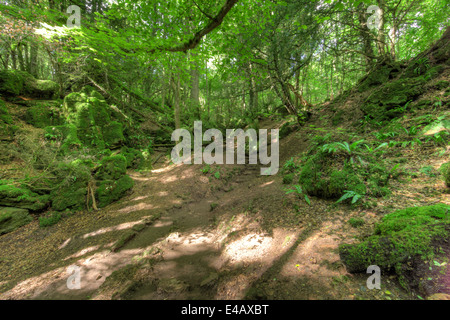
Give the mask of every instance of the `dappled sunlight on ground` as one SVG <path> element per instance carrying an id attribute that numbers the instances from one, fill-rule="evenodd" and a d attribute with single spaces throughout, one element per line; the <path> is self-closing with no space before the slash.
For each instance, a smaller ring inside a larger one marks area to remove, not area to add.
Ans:
<path id="1" fill-rule="evenodd" d="M 227 245 L 224 251 L 224 255 L 229 259 L 231 263 L 242 262 L 253 262 L 264 258 L 268 254 L 270 249 L 272 245 L 273 238 L 271 237 L 260 234 L 247 234 L 246 236 Z"/>
<path id="2" fill-rule="evenodd" d="M 123 213 L 128 213 L 137 211 L 153 209 L 157 209 L 158 207 L 148 203 L 142 202 L 141 203 L 134 205 L 128 206 L 122 209 L 118 210 L 118 212 Z"/>
<path id="3" fill-rule="evenodd" d="M 74 258 L 78 258 L 88 253 L 98 250 L 101 247 L 98 245 L 90 247 L 86 248 L 85 248 L 76 253 L 65 258 L 63 259 L 66 260 L 72 259 Z"/>
<path id="4" fill-rule="evenodd" d="M 136 225 L 140 223 L 142 223 L 143 219 L 140 220 L 131 222 L 124 223 L 116 226 L 104 228 L 97 230 L 93 232 L 88 233 L 83 235 L 82 238 L 87 239 L 87 238 L 95 236 L 109 232 L 127 229 L 129 229 Z"/>

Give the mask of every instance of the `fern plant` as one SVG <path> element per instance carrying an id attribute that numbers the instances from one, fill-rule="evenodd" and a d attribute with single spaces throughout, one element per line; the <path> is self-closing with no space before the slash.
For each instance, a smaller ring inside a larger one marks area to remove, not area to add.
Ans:
<path id="1" fill-rule="evenodd" d="M 343 192 L 345 192 L 343 196 L 335 202 L 338 203 L 339 203 L 348 199 L 352 198 L 351 203 L 352 204 L 354 204 L 364 196 L 363 194 L 359 194 L 358 192 L 350 190 L 346 190 Z"/>
<path id="2" fill-rule="evenodd" d="M 296 193 L 301 199 L 302 195 L 304 199 L 310 206 L 311 204 L 310 200 L 306 193 L 303 193 L 303 190 L 301 186 L 299 185 L 294 185 L 294 189 L 288 189 L 285 194 Z"/>
<path id="3" fill-rule="evenodd" d="M 375 147 L 372 147 L 366 144 L 364 144 L 364 145 L 369 153 L 371 154 L 376 152 L 383 148 L 388 146 L 388 143 L 387 142 L 383 142 L 385 143 L 381 143 L 379 146 Z"/>

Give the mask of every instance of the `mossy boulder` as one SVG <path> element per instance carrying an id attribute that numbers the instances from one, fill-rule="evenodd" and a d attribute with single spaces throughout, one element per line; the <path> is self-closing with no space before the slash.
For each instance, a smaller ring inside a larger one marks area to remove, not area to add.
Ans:
<path id="1" fill-rule="evenodd" d="M 42 98 L 49 99 L 53 99 L 57 97 L 57 95 L 59 88 L 58 84 L 53 81 L 49 80 L 43 80 L 33 79 L 35 80 L 28 83 L 30 84 L 26 88 L 25 94 L 32 97 Z"/>
<path id="2" fill-rule="evenodd" d="M 374 119 L 379 120 L 387 120 L 399 116 L 407 110 L 407 104 L 420 96 L 425 90 L 423 85 L 427 82 L 423 76 L 409 79 L 399 79 L 385 84 L 381 86 L 370 95 L 365 101 L 361 108 L 364 113 Z"/>
<path id="3" fill-rule="evenodd" d="M 89 165 L 79 161 L 75 161 L 70 163 L 59 163 L 56 172 L 58 183 L 54 190 L 50 194 L 52 202 L 52 208 L 57 211 L 62 211 L 66 209 L 77 210 L 81 210 L 85 208 L 88 183 L 91 181 L 91 170 Z"/>
<path id="4" fill-rule="evenodd" d="M 31 97 L 52 99 L 56 97 L 59 89 L 59 86 L 54 82 L 50 80 L 40 80 L 36 79 L 30 74 L 26 72 L 17 70 L 4 70 L 0 72 L 0 93 L 6 96 L 10 96 L 25 95 Z"/>
<path id="5" fill-rule="evenodd" d="M 433 247 L 433 243 L 442 239 L 449 239 L 450 235 L 450 206 L 443 204 L 438 204 L 434 205 L 421 207 L 412 207 L 396 211 L 385 216 L 381 220 L 375 227 L 374 234 L 358 244 L 342 244 L 339 248 L 340 257 L 346 266 L 349 272 L 365 272 L 370 265 L 378 265 L 382 270 L 389 271 L 394 271 L 401 275 L 405 270 L 404 265 L 415 258 L 419 258 L 424 261 L 428 261 L 436 255 L 438 248 Z"/>
<path id="6" fill-rule="evenodd" d="M 63 123 L 59 106 L 59 103 L 55 103 L 54 101 L 39 101 L 39 103 L 33 103 L 27 110 L 25 114 L 25 121 L 30 124 L 36 127 L 40 128 L 44 128 L 48 126 L 55 126 L 62 125 Z"/>
<path id="7" fill-rule="evenodd" d="M 379 197 L 389 194 L 388 184 L 390 179 L 390 174 L 383 160 L 378 155 L 367 152 L 362 147 L 362 142 L 355 145 L 351 143 L 353 150 L 349 153 L 350 144 L 346 142 L 337 142 L 329 141 L 329 137 L 318 136 L 313 141 L 310 148 L 302 158 L 302 163 L 298 172 L 299 179 L 298 183 L 302 186 L 303 191 L 309 195 L 327 199 L 337 199 L 351 191 L 361 196 L 368 196 Z"/>
<path id="8" fill-rule="evenodd" d="M 127 168 L 133 168 L 135 169 L 140 168 L 141 164 L 145 163 L 144 162 L 144 158 L 141 151 L 138 150 L 133 148 L 127 147 L 126 146 L 121 149 L 121 154 L 126 158 L 127 162 Z"/>
<path id="9" fill-rule="evenodd" d="M 372 87 L 384 84 L 396 76 L 402 69 L 401 63 L 395 62 L 381 65 L 376 67 L 376 68 L 361 79 L 358 85 L 358 92 L 364 92 Z"/>
<path id="10" fill-rule="evenodd" d="M 75 125 L 77 129 L 77 135 L 83 145 L 92 148 L 101 149 L 108 148 L 112 149 L 120 147 L 124 143 L 123 128 L 121 123 L 115 121 L 111 121 L 111 112 L 109 106 L 101 95 L 91 87 L 86 86 L 79 92 L 75 92 L 70 94 L 65 97 L 63 107 L 64 115 L 68 123 Z"/>
<path id="11" fill-rule="evenodd" d="M 123 128 L 122 124 L 116 121 L 113 121 L 103 126 L 103 136 L 106 148 L 114 149 L 124 144 L 125 139 L 123 133 Z"/>
<path id="12" fill-rule="evenodd" d="M 0 94 L 7 96 L 15 96 L 19 95 L 23 92 L 24 84 L 24 79 L 20 71 L 14 70 L 2 70 L 0 73 Z"/>
<path id="13" fill-rule="evenodd" d="M 29 211 L 26 209 L 17 208 L 9 207 L 0 207 L 0 235 L 2 235 L 13 231 L 20 227 L 29 223 L 32 221 L 32 217 L 29 215 Z"/>
<path id="14" fill-rule="evenodd" d="M 441 165 L 440 169 L 443 179 L 444 180 L 447 187 L 450 187 L 450 162 L 448 162 Z"/>
<path id="15" fill-rule="evenodd" d="M 21 208 L 22 209 L 27 209 L 33 211 L 38 211 L 42 210 L 48 206 L 49 202 L 49 195 L 39 195 L 24 187 L 14 185 L 7 181 L 0 181 L 0 206 Z"/>
<path id="16" fill-rule="evenodd" d="M 127 164 L 127 160 L 124 156 L 119 154 L 120 155 L 115 155 L 103 157 L 101 161 L 100 160 L 100 165 L 95 175 L 96 179 L 101 180 L 116 180 L 120 178 L 126 174 Z"/>
<path id="17" fill-rule="evenodd" d="M 75 125 L 71 124 L 64 124 L 66 125 L 44 127 L 45 137 L 50 140 L 59 141 L 62 143 L 61 148 L 61 153 L 68 154 L 72 152 L 81 148 L 83 143 L 78 139 L 77 129 Z"/>
<path id="18" fill-rule="evenodd" d="M 134 181 L 127 174 L 116 180 L 106 180 L 99 182 L 99 184 L 96 192 L 96 196 L 98 200 L 98 207 L 104 207 L 109 204 L 120 199 L 120 198 L 124 196 L 127 191 L 133 187 Z"/>
<path id="19" fill-rule="evenodd" d="M 356 191 L 360 194 L 366 194 L 366 187 L 361 177 L 357 174 L 353 165 L 346 163 L 342 166 L 342 162 L 333 162 L 333 159 L 328 154 L 322 153 L 318 153 L 308 159 L 302 167 L 299 176 L 299 182 L 307 194 L 323 198 L 339 198 L 348 190 Z"/>

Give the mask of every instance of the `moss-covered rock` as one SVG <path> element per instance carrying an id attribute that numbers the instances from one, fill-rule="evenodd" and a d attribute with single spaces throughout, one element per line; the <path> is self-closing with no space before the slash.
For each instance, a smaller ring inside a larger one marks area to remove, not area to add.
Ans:
<path id="1" fill-rule="evenodd" d="M 29 84 L 26 88 L 25 94 L 29 96 L 34 97 L 48 99 L 53 99 L 57 97 L 57 95 L 59 88 L 58 84 L 53 81 L 49 80 L 40 80 L 34 79 L 34 81 L 29 82 Z"/>
<path id="2" fill-rule="evenodd" d="M 24 84 L 24 80 L 20 72 L 15 70 L 2 70 L 0 73 L 0 94 L 7 96 L 15 96 L 21 94 L 23 91 Z"/>
<path id="3" fill-rule="evenodd" d="M 123 127 L 121 123 L 114 121 L 113 121 L 108 124 L 106 124 L 103 128 L 103 136 L 106 147 L 111 148 L 109 149 L 114 149 L 122 145 L 123 144 L 125 139 L 123 135 Z"/>
<path id="4" fill-rule="evenodd" d="M 67 154 L 76 150 L 80 149 L 82 146 L 82 142 L 78 138 L 77 129 L 75 125 L 71 124 L 66 124 L 59 126 L 50 126 L 45 128 L 45 137 L 48 139 L 62 142 L 61 151 L 63 154 Z"/>
<path id="5" fill-rule="evenodd" d="M 447 187 L 450 187 L 450 162 L 449 162 L 442 164 L 442 166 L 440 168 L 441 173 L 443 177 L 443 181 L 444 180 Z"/>
<path id="6" fill-rule="evenodd" d="M 76 126 L 77 130 L 77 135 L 83 145 L 93 148 L 104 149 L 105 147 L 115 149 L 124 143 L 123 128 L 119 122 L 111 121 L 111 114 L 110 109 L 103 97 L 91 87 L 87 86 L 79 92 L 75 92 L 65 96 L 63 108 L 65 117 L 68 122 Z"/>
<path id="7" fill-rule="evenodd" d="M 442 239 L 449 239 L 450 235 L 450 206 L 443 204 L 420 207 L 412 207 L 396 211 L 383 217 L 380 223 L 376 224 L 374 234 L 359 244 L 342 244 L 339 248 L 340 257 L 350 272 L 365 272 L 370 265 L 378 265 L 382 270 L 389 271 L 395 271 L 400 274 L 405 271 L 404 264 L 413 259 L 418 257 L 424 261 L 428 261 L 436 255 L 436 248 L 433 247 L 433 242 Z"/>
<path id="8" fill-rule="evenodd" d="M 26 95 L 30 97 L 53 99 L 58 94 L 59 87 L 56 83 L 50 80 L 40 80 L 36 79 L 30 74 L 26 72 L 17 70 L 4 70 L 0 72 L 0 93 L 6 96 Z"/>
<path id="9" fill-rule="evenodd" d="M 100 161 L 100 165 L 95 175 L 97 179 L 102 180 L 116 180 L 120 178 L 126 174 L 127 164 L 127 160 L 124 156 L 119 154 L 119 155 L 106 156 Z"/>
<path id="10" fill-rule="evenodd" d="M 12 184 L 7 181 L 0 181 L 0 206 L 13 207 L 35 211 L 39 211 L 44 209 L 49 203 L 49 195 L 40 195 L 35 193 L 24 187 L 16 186 Z"/>
<path id="11" fill-rule="evenodd" d="M 22 226 L 27 224 L 32 221 L 32 217 L 29 214 L 28 210 L 24 209 L 9 207 L 0 207 L 0 235 L 2 235 L 13 231 Z"/>
<path id="12" fill-rule="evenodd" d="M 390 177 L 389 171 L 384 162 L 378 155 L 369 152 L 361 147 L 361 142 L 351 147 L 349 143 L 345 142 L 331 142 L 327 136 L 319 136 L 313 140 L 310 148 L 305 154 L 302 159 L 302 165 L 298 171 L 299 183 L 302 187 L 303 191 L 309 195 L 327 199 L 337 199 L 349 194 L 347 191 L 350 191 L 361 198 L 364 196 L 370 196 L 377 197 L 384 196 L 389 194 L 388 184 Z"/>
<path id="13" fill-rule="evenodd" d="M 124 196 L 127 191 L 133 187 L 134 182 L 129 176 L 125 175 L 117 180 L 109 180 L 101 181 L 97 189 L 96 195 L 98 199 L 98 207 L 104 207 L 109 204 L 120 199 L 120 198 Z"/>
<path id="14" fill-rule="evenodd" d="M 308 159 L 302 167 L 299 177 L 299 182 L 307 194 L 324 198 L 339 198 L 348 190 L 356 191 L 360 194 L 366 194 L 366 187 L 361 178 L 356 172 L 354 167 L 349 163 L 345 163 L 342 168 L 342 163 L 333 163 L 333 159 L 328 155 L 324 153 L 318 153 Z"/>
<path id="15" fill-rule="evenodd" d="M 40 128 L 44 128 L 48 126 L 55 126 L 62 125 L 63 123 L 59 108 L 54 106 L 54 102 L 40 101 L 40 103 L 35 103 L 27 109 L 25 116 L 25 121 L 30 124 L 36 127 Z"/>
<path id="16" fill-rule="evenodd" d="M 402 114 L 407 110 L 407 104 L 423 94 L 425 90 L 423 86 L 427 82 L 423 76 L 409 79 L 399 79 L 385 84 L 381 86 L 370 95 L 365 101 L 361 108 L 364 113 L 374 119 L 379 120 L 384 120 L 393 118 Z"/>
<path id="17" fill-rule="evenodd" d="M 85 208 L 88 183 L 91 179 L 91 171 L 88 165 L 78 161 L 75 161 L 70 163 L 60 163 L 56 171 L 56 175 L 59 182 L 55 189 L 51 192 L 52 208 L 57 211 L 62 211 L 68 208 L 74 210 L 81 210 Z"/>
<path id="18" fill-rule="evenodd" d="M 134 169 L 140 168 L 141 164 L 143 164 L 144 160 L 144 158 L 141 151 L 138 150 L 133 148 L 127 147 L 126 146 L 121 149 L 121 154 L 126 158 L 127 162 L 127 168 L 136 168 Z"/>
<path id="19" fill-rule="evenodd" d="M 358 87 L 358 92 L 362 92 L 366 91 L 372 87 L 384 84 L 396 76 L 402 70 L 400 62 L 393 62 L 395 63 L 384 64 L 375 68 L 376 69 L 369 73 L 365 77 L 360 80 Z"/>

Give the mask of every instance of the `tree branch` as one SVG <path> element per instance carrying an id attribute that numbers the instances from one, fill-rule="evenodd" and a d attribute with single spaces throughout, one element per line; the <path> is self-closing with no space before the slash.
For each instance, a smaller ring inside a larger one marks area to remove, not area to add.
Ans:
<path id="1" fill-rule="evenodd" d="M 239 0 L 227 0 L 226 2 L 215 17 L 213 17 L 209 24 L 202 29 L 195 33 L 194 37 L 190 40 L 182 44 L 172 47 L 161 47 L 150 50 L 149 52 L 153 53 L 158 50 L 158 51 L 181 52 L 185 52 L 185 53 L 189 50 L 196 48 L 204 36 L 211 32 L 222 24 L 224 18 Z"/>

